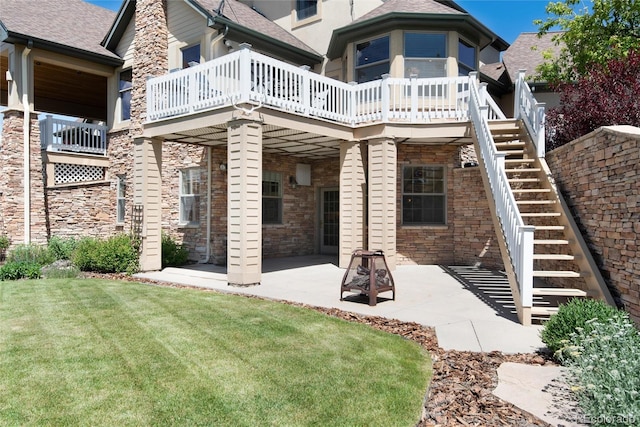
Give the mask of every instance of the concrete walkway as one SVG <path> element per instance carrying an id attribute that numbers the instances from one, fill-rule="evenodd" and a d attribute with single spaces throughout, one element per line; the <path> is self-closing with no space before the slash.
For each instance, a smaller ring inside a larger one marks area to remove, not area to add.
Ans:
<path id="1" fill-rule="evenodd" d="M 379 294 L 377 306 L 369 306 L 366 300 L 356 294 L 344 293 L 345 300 L 340 302 L 340 286 L 345 270 L 337 267 L 335 257 L 319 256 L 300 257 L 264 260 L 262 279 L 260 286 L 244 287 L 232 287 L 227 284 L 225 268 L 208 264 L 194 265 L 183 268 L 167 268 L 160 272 L 140 273 L 135 276 L 157 280 L 189 285 L 226 292 L 254 295 L 277 300 L 285 300 L 317 306 L 332 308 L 368 315 L 373 315 L 420 323 L 435 328 L 440 346 L 445 349 L 485 352 L 496 350 L 508 353 L 533 353 L 543 345 L 539 337 L 540 326 L 524 327 L 518 323 L 508 285 L 505 278 L 500 274 L 468 267 L 442 267 L 433 265 L 413 266 L 399 266 L 392 272 L 396 288 L 396 299 L 391 301 L 391 291 Z"/>

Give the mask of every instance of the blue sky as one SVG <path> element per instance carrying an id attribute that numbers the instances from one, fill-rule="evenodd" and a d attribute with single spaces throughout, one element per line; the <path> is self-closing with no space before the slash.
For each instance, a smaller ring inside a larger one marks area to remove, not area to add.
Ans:
<path id="1" fill-rule="evenodd" d="M 534 19 L 546 19 L 545 7 L 550 2 L 546 0 L 459 0 L 457 3 L 496 34 L 511 44 L 521 32 L 534 32 L 538 29 L 532 23 Z M 122 2 L 121 0 L 86 0 L 92 3 L 114 10 L 118 10 Z"/>

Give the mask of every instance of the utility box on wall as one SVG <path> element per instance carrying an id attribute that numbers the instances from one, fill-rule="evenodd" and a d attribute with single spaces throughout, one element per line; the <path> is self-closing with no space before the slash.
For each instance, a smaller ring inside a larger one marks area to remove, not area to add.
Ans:
<path id="1" fill-rule="evenodd" d="M 304 186 L 311 186 L 311 165 L 307 164 L 296 164 L 296 181 L 297 185 Z"/>

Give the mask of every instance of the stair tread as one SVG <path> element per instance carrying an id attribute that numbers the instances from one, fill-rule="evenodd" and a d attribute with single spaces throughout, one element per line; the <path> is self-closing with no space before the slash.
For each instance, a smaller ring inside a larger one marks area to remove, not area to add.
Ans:
<path id="1" fill-rule="evenodd" d="M 533 306 L 535 307 L 531 307 L 531 314 L 534 315 L 551 315 L 557 313 L 559 309 L 558 307 L 554 307 L 546 306 L 548 307 Z"/>
<path id="2" fill-rule="evenodd" d="M 573 260 L 576 258 L 572 255 L 562 254 L 533 254 L 533 259 L 536 260 L 566 260 L 568 261 Z"/>
<path id="3" fill-rule="evenodd" d="M 535 270 L 533 273 L 533 277 L 555 277 L 574 278 L 581 277 L 581 274 L 579 272 L 571 271 L 567 270 L 567 271 L 560 270 L 560 271 Z"/>
<path id="4" fill-rule="evenodd" d="M 547 226 L 549 225 L 537 225 L 533 227 L 535 227 L 535 231 L 563 231 L 565 228 L 565 226 L 559 225 Z"/>
<path id="5" fill-rule="evenodd" d="M 540 172 L 541 170 L 541 168 L 514 168 L 510 169 L 505 169 L 505 172 L 508 173 L 529 172 Z"/>
<path id="6" fill-rule="evenodd" d="M 580 289 L 570 288 L 533 288 L 533 295 L 540 296 L 563 296 L 586 297 L 588 292 Z"/>
<path id="7" fill-rule="evenodd" d="M 512 192 L 517 193 L 536 193 L 551 192 L 551 189 L 543 188 L 536 188 L 532 189 L 512 189 Z"/>
<path id="8" fill-rule="evenodd" d="M 538 205 L 553 204 L 558 203 L 554 200 L 516 200 L 517 205 L 518 204 L 533 205 Z"/>
<path id="9" fill-rule="evenodd" d="M 557 217 L 561 216 L 561 213 L 557 212 L 527 212 L 525 213 L 521 213 L 522 218 L 523 217 Z"/>
<path id="10" fill-rule="evenodd" d="M 513 140 L 514 141 L 496 142 L 494 141 L 496 147 L 520 147 L 525 146 L 525 142 L 521 141 L 517 141 Z"/>
<path id="11" fill-rule="evenodd" d="M 538 178 L 508 178 L 507 181 L 510 182 L 540 182 L 542 181 Z"/>
<path id="12" fill-rule="evenodd" d="M 505 159 L 505 163 L 531 163 L 535 162 L 535 159 Z"/>
<path id="13" fill-rule="evenodd" d="M 555 239 L 534 239 L 533 243 L 536 244 L 569 244 L 569 240 Z"/>

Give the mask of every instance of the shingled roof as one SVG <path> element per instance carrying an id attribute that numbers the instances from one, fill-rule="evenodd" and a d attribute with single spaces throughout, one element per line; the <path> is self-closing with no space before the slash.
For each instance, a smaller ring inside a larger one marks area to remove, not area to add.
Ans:
<path id="1" fill-rule="evenodd" d="M 388 0 L 380 6 L 374 9 L 368 13 L 355 20 L 352 24 L 367 20 L 394 12 L 401 13 L 413 13 L 436 14 L 466 14 L 466 12 L 451 2 L 447 2 L 449 5 L 433 0 Z"/>
<path id="2" fill-rule="evenodd" d="M 545 61 L 543 53 L 549 51 L 557 56 L 562 48 L 553 41 L 554 36 L 561 34 L 561 32 L 550 32 L 540 37 L 537 33 L 521 33 L 511 46 L 503 53 L 503 60 L 512 81 L 516 80 L 518 71 L 522 69 L 526 70 L 528 75 L 532 75 L 536 73 L 536 68 Z"/>
<path id="3" fill-rule="evenodd" d="M 246 5 L 236 0 L 225 0 L 220 14 L 231 21 L 260 33 L 273 39 L 282 41 L 292 46 L 316 55 L 320 54 L 296 37 L 275 23 Z M 202 7 L 214 15 L 220 6 L 220 0 L 196 0 Z"/>
<path id="4" fill-rule="evenodd" d="M 32 40 L 33 46 L 48 50 L 63 51 L 67 54 L 80 57 L 89 57 L 96 61 L 115 65 L 121 61 L 119 57 L 99 44 L 116 16 L 114 12 L 81 0 L 1 0 L 0 5 L 0 24 L 6 35 L 6 41 L 14 43 L 27 43 Z"/>

